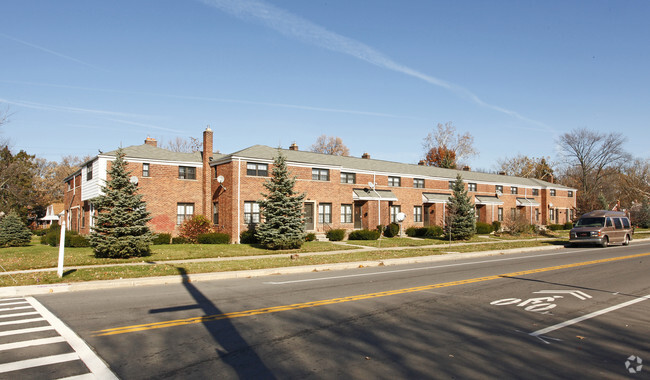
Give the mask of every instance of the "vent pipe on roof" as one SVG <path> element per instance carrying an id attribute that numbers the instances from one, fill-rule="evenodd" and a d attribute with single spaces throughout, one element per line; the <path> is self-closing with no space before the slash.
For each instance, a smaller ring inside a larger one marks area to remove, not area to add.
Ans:
<path id="1" fill-rule="evenodd" d="M 370 159 L 370 154 L 368 153 L 363 153 L 361 157 L 364 159 Z"/>

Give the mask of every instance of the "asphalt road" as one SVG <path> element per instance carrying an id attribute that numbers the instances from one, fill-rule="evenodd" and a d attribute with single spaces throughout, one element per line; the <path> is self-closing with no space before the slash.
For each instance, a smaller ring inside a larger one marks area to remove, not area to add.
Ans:
<path id="1" fill-rule="evenodd" d="M 242 279 L 46 295 L 35 298 L 85 340 L 121 379 L 201 378 L 358 379 L 432 378 L 451 379 L 518 378 L 650 378 L 650 243 L 634 242 L 629 247 L 573 248 L 416 265 L 391 266 Z"/>

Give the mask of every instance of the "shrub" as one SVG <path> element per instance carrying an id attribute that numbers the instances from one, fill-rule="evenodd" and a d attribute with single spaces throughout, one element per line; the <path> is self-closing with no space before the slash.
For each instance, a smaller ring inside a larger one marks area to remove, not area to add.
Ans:
<path id="1" fill-rule="evenodd" d="M 182 237 L 173 237 L 171 241 L 172 244 L 186 244 L 190 243 L 186 238 Z"/>
<path id="2" fill-rule="evenodd" d="M 90 244 L 88 240 L 85 236 L 79 235 L 75 233 L 75 234 L 71 235 L 69 239 L 69 244 L 67 237 L 65 242 L 66 246 L 67 246 L 75 248 L 79 248 L 90 247 Z"/>
<path id="3" fill-rule="evenodd" d="M 230 235 L 223 233 L 219 233 L 213 232 L 215 233 L 198 234 L 197 239 L 198 243 L 203 244 L 230 244 Z"/>
<path id="4" fill-rule="evenodd" d="M 477 234 L 489 234 L 493 232 L 493 228 L 492 224 L 481 222 L 477 222 L 476 225 L 476 230 Z"/>
<path id="5" fill-rule="evenodd" d="M 327 238 L 331 241 L 341 241 L 345 238 L 346 230 L 344 229 L 332 229 L 326 233 Z"/>
<path id="6" fill-rule="evenodd" d="M 307 233 L 305 237 L 305 241 L 309 242 L 317 240 L 316 239 L 316 234 L 314 233 Z"/>
<path id="7" fill-rule="evenodd" d="M 31 230 L 31 233 L 36 236 L 42 237 L 43 236 L 47 233 L 49 228 L 44 228 L 42 229 L 37 229 Z"/>
<path id="8" fill-rule="evenodd" d="M 492 223 L 492 227 L 494 232 L 499 232 L 501 229 L 501 222 L 499 221 L 493 221 Z"/>
<path id="9" fill-rule="evenodd" d="M 504 228 L 512 235 L 519 235 L 523 233 L 527 233 L 533 231 L 533 226 L 531 225 L 523 214 L 521 214 L 513 219 L 511 218 L 507 219 L 504 223 Z"/>
<path id="10" fill-rule="evenodd" d="M 25 225 L 18 215 L 18 214 L 12 211 L 0 220 L 0 247 L 25 246 L 30 243 L 32 234 L 30 230 Z"/>
<path id="11" fill-rule="evenodd" d="M 564 229 L 564 225 L 558 224 L 550 224 L 546 227 L 550 230 L 553 231 L 558 231 Z"/>
<path id="12" fill-rule="evenodd" d="M 251 229 L 241 232 L 240 237 L 240 243 L 245 244 L 258 244 L 259 242 L 254 229 Z"/>
<path id="13" fill-rule="evenodd" d="M 156 245 L 170 244 L 172 238 L 171 234 L 165 233 L 160 233 L 155 236 L 153 240 L 153 244 Z"/>
<path id="14" fill-rule="evenodd" d="M 377 240 L 380 236 L 380 232 L 376 230 L 355 230 L 350 233 L 348 237 L 349 240 Z"/>
<path id="15" fill-rule="evenodd" d="M 85 236 L 79 235 L 79 233 L 68 229 L 65 233 L 65 237 L 64 246 L 67 247 L 79 248 L 84 247 L 89 247 L 90 245 L 88 238 Z M 49 245 L 53 247 L 57 247 L 60 243 L 60 239 L 61 227 L 57 224 L 53 224 L 47 231 L 45 235 L 41 236 L 40 242 L 45 245 Z"/>
<path id="16" fill-rule="evenodd" d="M 430 238 L 435 238 L 441 236 L 444 232 L 442 227 L 438 226 L 429 226 L 427 227 L 421 227 L 416 229 L 415 234 L 416 237 L 425 238 L 432 239 Z"/>
<path id="17" fill-rule="evenodd" d="M 564 224 L 564 228 L 562 229 L 567 230 L 571 230 L 573 227 L 573 223 L 568 221 L 565 223 Z"/>
<path id="18" fill-rule="evenodd" d="M 384 232 L 384 236 L 389 237 L 393 237 L 398 235 L 400 230 L 400 228 L 399 224 L 395 223 L 391 223 L 385 228 Z"/>
<path id="19" fill-rule="evenodd" d="M 185 238 L 188 242 L 193 243 L 197 243 L 198 235 L 212 232 L 212 224 L 205 216 L 201 215 L 193 215 L 191 219 L 186 219 L 182 224 L 180 228 L 180 236 Z"/>
<path id="20" fill-rule="evenodd" d="M 412 237 L 416 237 L 417 235 L 417 230 L 419 230 L 415 227 L 408 227 L 405 232 L 407 236 Z"/>

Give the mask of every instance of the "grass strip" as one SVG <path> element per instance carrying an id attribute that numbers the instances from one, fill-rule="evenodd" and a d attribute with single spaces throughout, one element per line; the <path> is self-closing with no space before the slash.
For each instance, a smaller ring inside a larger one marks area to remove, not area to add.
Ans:
<path id="1" fill-rule="evenodd" d="M 347 253 L 303 256 L 295 260 L 290 259 L 289 251 L 282 257 L 274 257 L 258 259 L 174 264 L 146 264 L 135 266 L 121 266 L 98 268 L 88 268 L 66 271 L 63 278 L 58 278 L 56 272 L 43 272 L 23 274 L 8 276 L 0 276 L 0 286 L 14 286 L 65 283 L 116 279 L 179 275 L 182 271 L 188 274 L 263 269 L 300 266 L 365 261 L 380 261 L 389 259 L 448 254 L 448 247 L 396 250 L 363 251 Z M 469 252 L 543 246 L 564 244 L 563 240 L 541 241 L 530 241 L 464 246 L 455 246 L 451 249 L 455 252 Z"/>

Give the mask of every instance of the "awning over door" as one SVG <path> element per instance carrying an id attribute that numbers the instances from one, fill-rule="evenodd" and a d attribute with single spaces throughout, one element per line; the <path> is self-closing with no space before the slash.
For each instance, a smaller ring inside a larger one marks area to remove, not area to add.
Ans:
<path id="1" fill-rule="evenodd" d="M 438 193 L 423 193 L 422 196 L 422 201 L 424 204 L 431 203 L 448 203 L 449 201 L 450 194 Z"/>
<path id="2" fill-rule="evenodd" d="M 480 205 L 502 205 L 505 203 L 496 196 L 486 196 L 480 195 L 482 196 L 475 196 L 475 204 Z"/>
<path id="3" fill-rule="evenodd" d="M 517 206 L 523 206 L 536 207 L 540 206 L 540 203 L 534 200 L 535 199 L 523 198 L 517 198 Z"/>
<path id="4" fill-rule="evenodd" d="M 353 200 L 357 201 L 370 200 L 397 201 L 399 200 L 392 191 L 388 190 L 375 190 L 367 188 L 363 189 L 353 189 Z"/>

